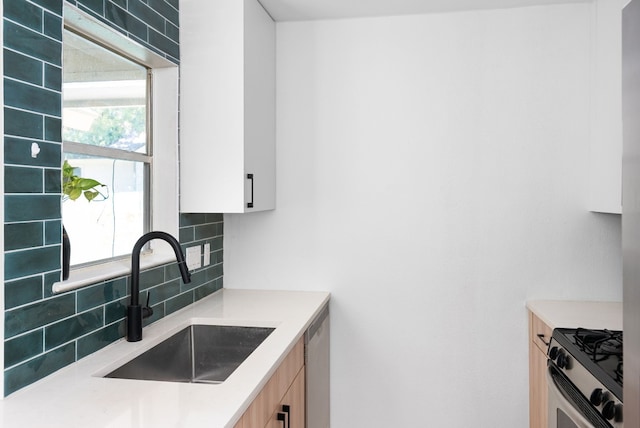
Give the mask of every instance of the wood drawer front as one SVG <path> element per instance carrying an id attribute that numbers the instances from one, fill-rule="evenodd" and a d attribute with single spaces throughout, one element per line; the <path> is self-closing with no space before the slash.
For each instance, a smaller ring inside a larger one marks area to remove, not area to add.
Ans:
<path id="1" fill-rule="evenodd" d="M 236 424 L 234 428 L 255 428 L 264 427 L 280 402 L 288 390 L 291 384 L 304 364 L 304 343 L 303 338 L 301 338 L 276 371 L 256 398 L 243 415 L 240 421 Z"/>
<path id="2" fill-rule="evenodd" d="M 531 313 L 531 323 L 530 321 L 531 329 L 531 339 L 542 353 L 547 354 L 548 344 L 551 338 L 552 333 L 552 329 L 535 315 L 536 314 Z"/>
<path id="3" fill-rule="evenodd" d="M 277 418 L 277 414 L 283 410 L 281 406 L 285 405 L 289 406 L 288 424 L 287 428 L 305 428 L 305 370 L 301 368 L 290 387 L 265 426 L 265 428 L 283 428 L 283 422 Z"/>

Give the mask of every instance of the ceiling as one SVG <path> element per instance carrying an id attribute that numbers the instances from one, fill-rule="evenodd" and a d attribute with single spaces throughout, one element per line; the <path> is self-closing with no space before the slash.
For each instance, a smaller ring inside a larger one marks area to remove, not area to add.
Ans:
<path id="1" fill-rule="evenodd" d="M 434 13 L 449 12 L 465 10 L 492 9 L 508 8 L 566 3 L 584 3 L 592 0 L 259 0 L 275 21 L 291 21 L 364 17 Z"/>

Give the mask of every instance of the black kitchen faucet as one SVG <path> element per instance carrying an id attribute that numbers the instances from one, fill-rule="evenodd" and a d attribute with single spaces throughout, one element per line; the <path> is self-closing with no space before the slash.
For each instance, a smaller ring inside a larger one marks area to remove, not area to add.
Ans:
<path id="1" fill-rule="evenodd" d="M 178 241 L 168 233 L 160 231 L 153 231 L 147 233 L 140 237 L 133 247 L 131 259 L 131 294 L 130 303 L 127 308 L 127 341 L 132 342 L 140 341 L 142 338 L 142 320 L 152 315 L 153 311 L 149 306 L 149 299 L 144 307 L 139 304 L 140 253 L 144 245 L 148 242 L 154 239 L 161 239 L 169 243 L 174 251 L 180 272 L 184 283 L 189 283 L 191 280 L 182 250 Z"/>

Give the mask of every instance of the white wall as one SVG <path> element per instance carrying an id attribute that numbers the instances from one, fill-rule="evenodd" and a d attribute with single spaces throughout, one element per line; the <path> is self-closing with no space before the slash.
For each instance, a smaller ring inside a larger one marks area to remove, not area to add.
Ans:
<path id="1" fill-rule="evenodd" d="M 590 5 L 568 5 L 434 15 L 289 23 L 277 26 L 277 207 L 274 212 L 225 216 L 225 287 L 325 290 L 332 291 L 332 428 L 417 427 L 528 427 L 526 300 L 531 298 L 620 300 L 621 292 L 620 216 L 589 213 L 586 208 L 589 123 Z"/>

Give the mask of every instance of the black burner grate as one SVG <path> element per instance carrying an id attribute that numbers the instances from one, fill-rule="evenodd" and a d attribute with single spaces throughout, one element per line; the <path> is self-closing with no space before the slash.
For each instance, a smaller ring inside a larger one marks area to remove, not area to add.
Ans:
<path id="1" fill-rule="evenodd" d="M 591 330 L 582 328 L 578 328 L 574 336 L 576 345 L 589 356 L 595 362 L 603 361 L 611 357 L 615 357 L 621 360 L 623 353 L 622 336 L 622 332 L 614 332 L 607 330 Z"/>

